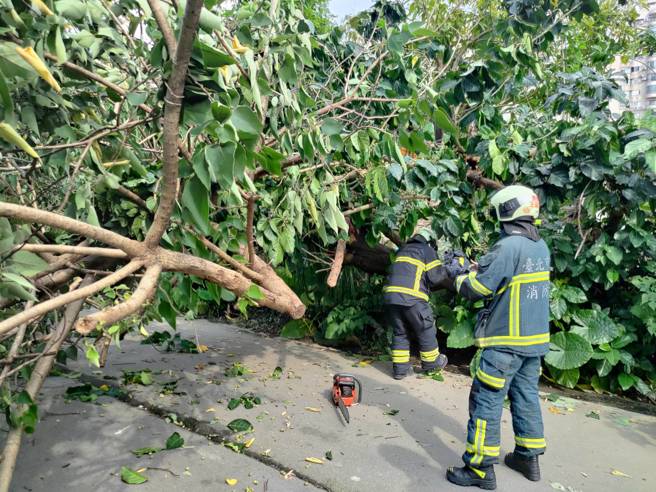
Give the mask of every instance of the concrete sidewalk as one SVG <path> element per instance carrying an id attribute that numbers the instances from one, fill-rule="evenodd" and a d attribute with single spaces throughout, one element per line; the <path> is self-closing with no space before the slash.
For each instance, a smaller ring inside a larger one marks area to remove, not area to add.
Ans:
<path id="1" fill-rule="evenodd" d="M 446 467 L 459 464 L 464 445 L 470 377 L 446 372 L 444 382 L 414 378 L 398 382 L 389 377 L 391 363 L 377 362 L 361 367 L 353 367 L 357 360 L 335 351 L 310 344 L 260 336 L 234 326 L 201 321 L 179 322 L 178 332 L 209 347 L 203 354 L 158 353 L 152 346 L 140 344 L 138 338 L 123 340 L 120 350 L 113 346 L 103 375 L 121 380 L 123 371 L 152 370 L 155 383 L 149 386 L 132 385 L 128 388 L 135 398 L 158 408 L 161 413 L 173 413 L 206 422 L 210 433 L 225 434 L 227 424 L 238 417 L 249 420 L 255 431 L 234 440 L 256 438 L 245 457 L 190 435 L 197 447 L 181 460 L 173 453 L 159 453 L 150 459 L 173 460 L 190 468 L 193 476 L 174 477 L 165 472 L 150 472 L 164 477 L 137 487 L 149 490 L 148 486 L 170 491 L 182 485 L 189 490 L 244 490 L 249 485 L 255 490 L 283 491 L 314 488 L 298 480 L 283 480 L 280 472 L 255 459 L 271 460 L 284 470 L 293 470 L 325 489 L 336 491 L 438 491 L 461 490 L 445 481 Z M 502 465 L 496 467 L 500 491 L 576 490 L 585 491 L 647 491 L 656 490 L 656 418 L 581 401 L 562 400 L 550 401 L 545 398 L 543 405 L 548 450 L 542 461 L 543 481 L 533 484 Z M 105 477 L 106 490 L 122 490 L 119 478 L 107 475 L 133 463 L 127 443 L 119 447 L 111 431 L 138 412 L 145 436 L 152 436 L 156 428 L 164 439 L 174 425 L 114 400 L 102 420 L 89 423 L 83 418 L 70 431 L 88 445 L 75 448 L 48 425 L 49 417 L 37 427 L 34 447 L 27 441 L 16 475 L 26 481 L 27 489 L 40 490 L 37 476 L 53 474 L 53 463 L 46 460 L 58 446 L 64 446 L 78 469 L 77 481 L 86 469 Z M 364 383 L 364 403 L 351 409 L 351 425 L 345 425 L 329 399 L 333 373 L 340 371 L 352 372 Z M 230 412 L 227 402 L 249 391 L 260 397 L 263 402 L 248 411 L 243 405 Z M 503 410 L 502 454 L 514 448 L 509 410 Z M 243 477 L 242 470 L 260 478 L 257 487 L 242 479 L 234 489 L 224 484 L 225 476 Z M 229 378 L 224 372 L 238 362 L 253 372 Z M 177 381 L 174 394 L 162 395 L 162 383 Z M 284 369 L 280 380 L 270 377 L 276 366 Z M 70 481 L 73 490 L 92 490 L 76 483 L 90 483 Z M 85 361 L 79 361 L 77 369 L 92 374 Z M 90 412 L 106 407 L 80 403 Z M 307 463 L 307 457 L 321 458 L 324 464 Z M 153 324 L 148 331 L 168 329 L 163 325 Z M 150 445 L 148 438 L 143 444 L 128 443 L 135 448 Z M 100 459 L 98 452 L 107 453 L 114 458 Z M 196 475 L 213 481 L 206 483 L 195 480 Z M 264 477 L 269 477 L 268 488 L 262 487 Z M 331 461 L 324 458 L 327 452 L 333 455 Z M 208 451 L 202 460 L 200 449 Z"/>

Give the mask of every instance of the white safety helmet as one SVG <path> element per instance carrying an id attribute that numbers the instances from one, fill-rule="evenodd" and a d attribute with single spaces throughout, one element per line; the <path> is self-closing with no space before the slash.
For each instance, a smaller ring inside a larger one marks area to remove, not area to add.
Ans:
<path id="1" fill-rule="evenodd" d="M 491 198 L 490 203 L 492 214 L 495 218 L 502 222 L 509 222 L 515 220 L 520 217 L 531 217 L 536 220 L 539 216 L 540 206 L 539 198 L 533 190 L 527 187 L 519 185 L 512 185 L 503 188 L 495 193 Z"/>

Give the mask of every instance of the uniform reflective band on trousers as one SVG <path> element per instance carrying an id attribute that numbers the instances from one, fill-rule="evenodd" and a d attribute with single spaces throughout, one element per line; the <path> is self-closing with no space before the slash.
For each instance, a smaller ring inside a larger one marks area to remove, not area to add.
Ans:
<path id="1" fill-rule="evenodd" d="M 388 286 L 384 288 L 384 292 L 389 293 L 398 293 L 410 295 L 421 299 L 427 301 L 429 300 L 429 296 L 426 294 L 418 290 L 414 290 L 410 288 L 398 286 Z"/>
<path id="2" fill-rule="evenodd" d="M 486 287 L 476 279 L 477 272 L 473 271 L 468 274 L 467 278 L 468 278 L 473 289 L 480 294 L 487 296 L 491 295 L 493 292 Z"/>
<path id="3" fill-rule="evenodd" d="M 471 461 L 472 464 L 480 464 L 484 457 L 484 444 L 485 440 L 487 420 L 476 419 L 476 429 L 474 441 L 474 456 Z"/>
<path id="4" fill-rule="evenodd" d="M 392 353 L 392 361 L 395 363 L 402 363 L 409 362 L 410 358 L 410 351 L 408 350 L 394 350 L 393 348 Z"/>
<path id="5" fill-rule="evenodd" d="M 483 446 L 483 455 L 491 457 L 498 457 L 500 453 L 500 446 Z M 466 445 L 466 451 L 472 454 L 476 454 L 475 448 L 472 444 L 468 443 Z"/>
<path id="6" fill-rule="evenodd" d="M 481 338 L 475 339 L 475 345 L 479 347 L 486 347 L 499 345 L 518 346 L 524 346 L 537 345 L 547 343 L 550 341 L 550 334 L 547 333 L 536 335 L 515 337 L 511 336 L 500 336 Z"/>
<path id="7" fill-rule="evenodd" d="M 486 473 L 481 470 L 478 469 L 470 466 L 469 469 L 473 471 L 476 475 L 483 479 L 485 478 L 486 474 Z"/>
<path id="8" fill-rule="evenodd" d="M 546 442 L 544 438 L 527 438 L 515 436 L 515 441 L 517 445 L 527 448 L 535 449 L 546 448 Z"/>
<path id="9" fill-rule="evenodd" d="M 422 361 L 427 362 L 434 362 L 437 358 L 439 355 L 439 350 L 440 349 L 436 348 L 434 350 L 426 352 L 420 352 L 420 356 Z"/>
<path id="10" fill-rule="evenodd" d="M 494 377 L 486 373 L 479 367 L 476 373 L 477 378 L 482 382 L 494 388 L 500 389 L 504 387 L 505 383 L 505 378 L 500 378 Z"/>

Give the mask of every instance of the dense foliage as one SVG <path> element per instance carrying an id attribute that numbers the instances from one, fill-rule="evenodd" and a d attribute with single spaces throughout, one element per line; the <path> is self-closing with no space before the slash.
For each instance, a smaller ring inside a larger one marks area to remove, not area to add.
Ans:
<path id="1" fill-rule="evenodd" d="M 359 338 L 363 344 L 385 346 L 387 337 L 378 317 L 382 277 L 348 266 L 335 289 L 326 288 L 324 271 L 330 268 L 337 241 L 347 242 L 347 262 L 362 267 L 355 244 L 378 250 L 384 264 L 389 239 L 407 239 L 419 219 L 429 218 L 442 246 L 459 246 L 475 258 L 495 240 L 497 226 L 485 212 L 490 190 L 479 177 L 535 187 L 544 202 L 543 234 L 552 248 L 555 267 L 552 294 L 553 338 L 545 375 L 562 385 L 590 384 L 597 391 L 636 391 L 653 398 L 656 385 L 656 276 L 654 207 L 656 194 L 656 117 L 611 116 L 609 102 L 624 97 L 605 69 L 617 54 L 645 54 L 653 44 L 650 33 L 636 28 L 634 8 L 615 1 L 416 1 L 407 9 L 399 2 L 378 2 L 373 9 L 331 30 L 321 13 L 324 2 L 238 2 L 228 7 L 206 0 L 185 89 L 179 133 L 187 153 L 180 157 L 180 187 L 172 223 L 161 243 L 168 248 L 221 262 L 245 261 L 249 232 L 248 202 L 254 203 L 253 237 L 258 250 L 309 307 L 307 318 L 285 328 L 332 342 Z M 168 46 L 146 0 L 60 0 L 31 3 L 0 0 L 0 61 L 0 200 L 48 209 L 142 241 L 161 198 L 162 154 L 159 123 L 172 64 Z M 25 241 L 77 245 L 85 238 L 53 228 L 30 227 L 0 217 L 1 291 L 3 318 L 75 282 L 74 274 L 64 283 L 44 288 L 34 279 L 56 259 L 11 249 Z M 238 298 L 230 289 L 194 275 L 163 273 L 157 294 L 146 315 L 175 323 L 176 315 L 199 316 L 233 301 L 244 312 L 261 298 L 257 287 Z M 476 308 L 439 292 L 435 306 L 450 349 L 471 347 Z M 108 335 L 115 341 L 139 324 L 130 320 L 99 328 L 89 337 L 75 342 L 97 363 L 96 341 Z M 185 1 L 157 2 L 174 30 L 179 31 Z M 123 284 L 109 288 L 91 302 L 103 308 L 129 296 Z M 40 332 L 49 330 L 56 319 L 50 314 L 31 332 L 34 342 L 20 350 L 36 350 Z M 77 264 L 77 275 L 115 266 Z M 14 397 L 5 392 L 6 405 L 22 404 L 19 381 Z M 205 239 L 231 256 L 218 256 Z M 8 351 L 12 339 L 6 338 L 1 350 Z"/>

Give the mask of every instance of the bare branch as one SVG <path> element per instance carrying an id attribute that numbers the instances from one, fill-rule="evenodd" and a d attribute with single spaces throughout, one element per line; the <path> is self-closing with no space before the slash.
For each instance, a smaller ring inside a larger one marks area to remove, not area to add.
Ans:
<path id="1" fill-rule="evenodd" d="M 36 252 L 47 252 L 59 254 L 92 255 L 116 258 L 126 258 L 127 254 L 123 251 L 119 249 L 76 246 L 63 245 L 35 244 L 27 243 L 18 248 L 25 251 Z"/>
<path id="2" fill-rule="evenodd" d="M 100 324 L 109 326 L 129 316 L 142 311 L 145 305 L 152 297 L 156 290 L 157 284 L 162 268 L 158 263 L 147 268 L 137 288 L 133 293 L 131 297 L 126 301 L 90 315 L 78 320 L 75 326 L 75 330 L 80 334 L 85 335 L 91 332 Z"/>
<path id="3" fill-rule="evenodd" d="M 178 155 L 179 123 L 187 70 L 198 28 L 200 13 L 203 6 L 203 0 L 188 0 L 185 11 L 178 47 L 171 75 L 168 80 L 164 114 L 162 123 L 163 133 L 163 149 L 162 186 L 160 194 L 160 201 L 151 226 L 146 236 L 145 242 L 148 247 L 153 247 L 157 245 L 168 226 L 177 196 L 178 172 Z"/>
<path id="4" fill-rule="evenodd" d="M 124 251 L 130 256 L 139 256 L 145 253 L 146 250 L 142 243 L 127 238 L 111 231 L 54 213 L 45 211 L 35 208 L 12 204 L 0 201 L 0 217 L 6 217 L 24 221 L 30 223 L 37 223 L 64 230 L 86 237 L 94 239 Z"/>
<path id="5" fill-rule="evenodd" d="M 248 264 L 252 267 L 254 260 L 255 255 L 254 246 L 254 238 L 253 227 L 254 215 L 255 195 L 250 194 L 248 198 L 247 217 L 246 231 L 248 248 Z"/>
<path id="6" fill-rule="evenodd" d="M 177 48 L 176 40 L 164 13 L 160 7 L 159 0 L 148 0 L 148 3 L 159 27 L 162 33 L 170 58 L 175 56 Z"/>
<path id="7" fill-rule="evenodd" d="M 140 269 L 143 265 L 143 261 L 139 260 L 132 260 L 130 263 L 108 276 L 83 288 L 79 288 L 38 304 L 15 315 L 7 319 L 0 322 L 0 335 L 5 333 L 17 326 L 43 314 L 78 300 L 88 297 L 105 288 L 113 285 Z"/>
<path id="8" fill-rule="evenodd" d="M 332 265 L 330 271 L 327 281 L 327 285 L 332 288 L 336 286 L 342 269 L 346 247 L 346 243 L 344 240 L 340 239 L 337 244 L 334 260 Z"/>
<path id="9" fill-rule="evenodd" d="M 3 385 L 8 372 L 10 369 L 11 364 L 14 360 L 22 343 L 28 324 L 29 323 L 24 323 L 19 326 L 11 347 L 7 356 L 5 360 L 5 364 L 0 375 L 0 388 Z M 35 302 L 29 300 L 25 306 L 26 309 L 30 309 Z"/>

